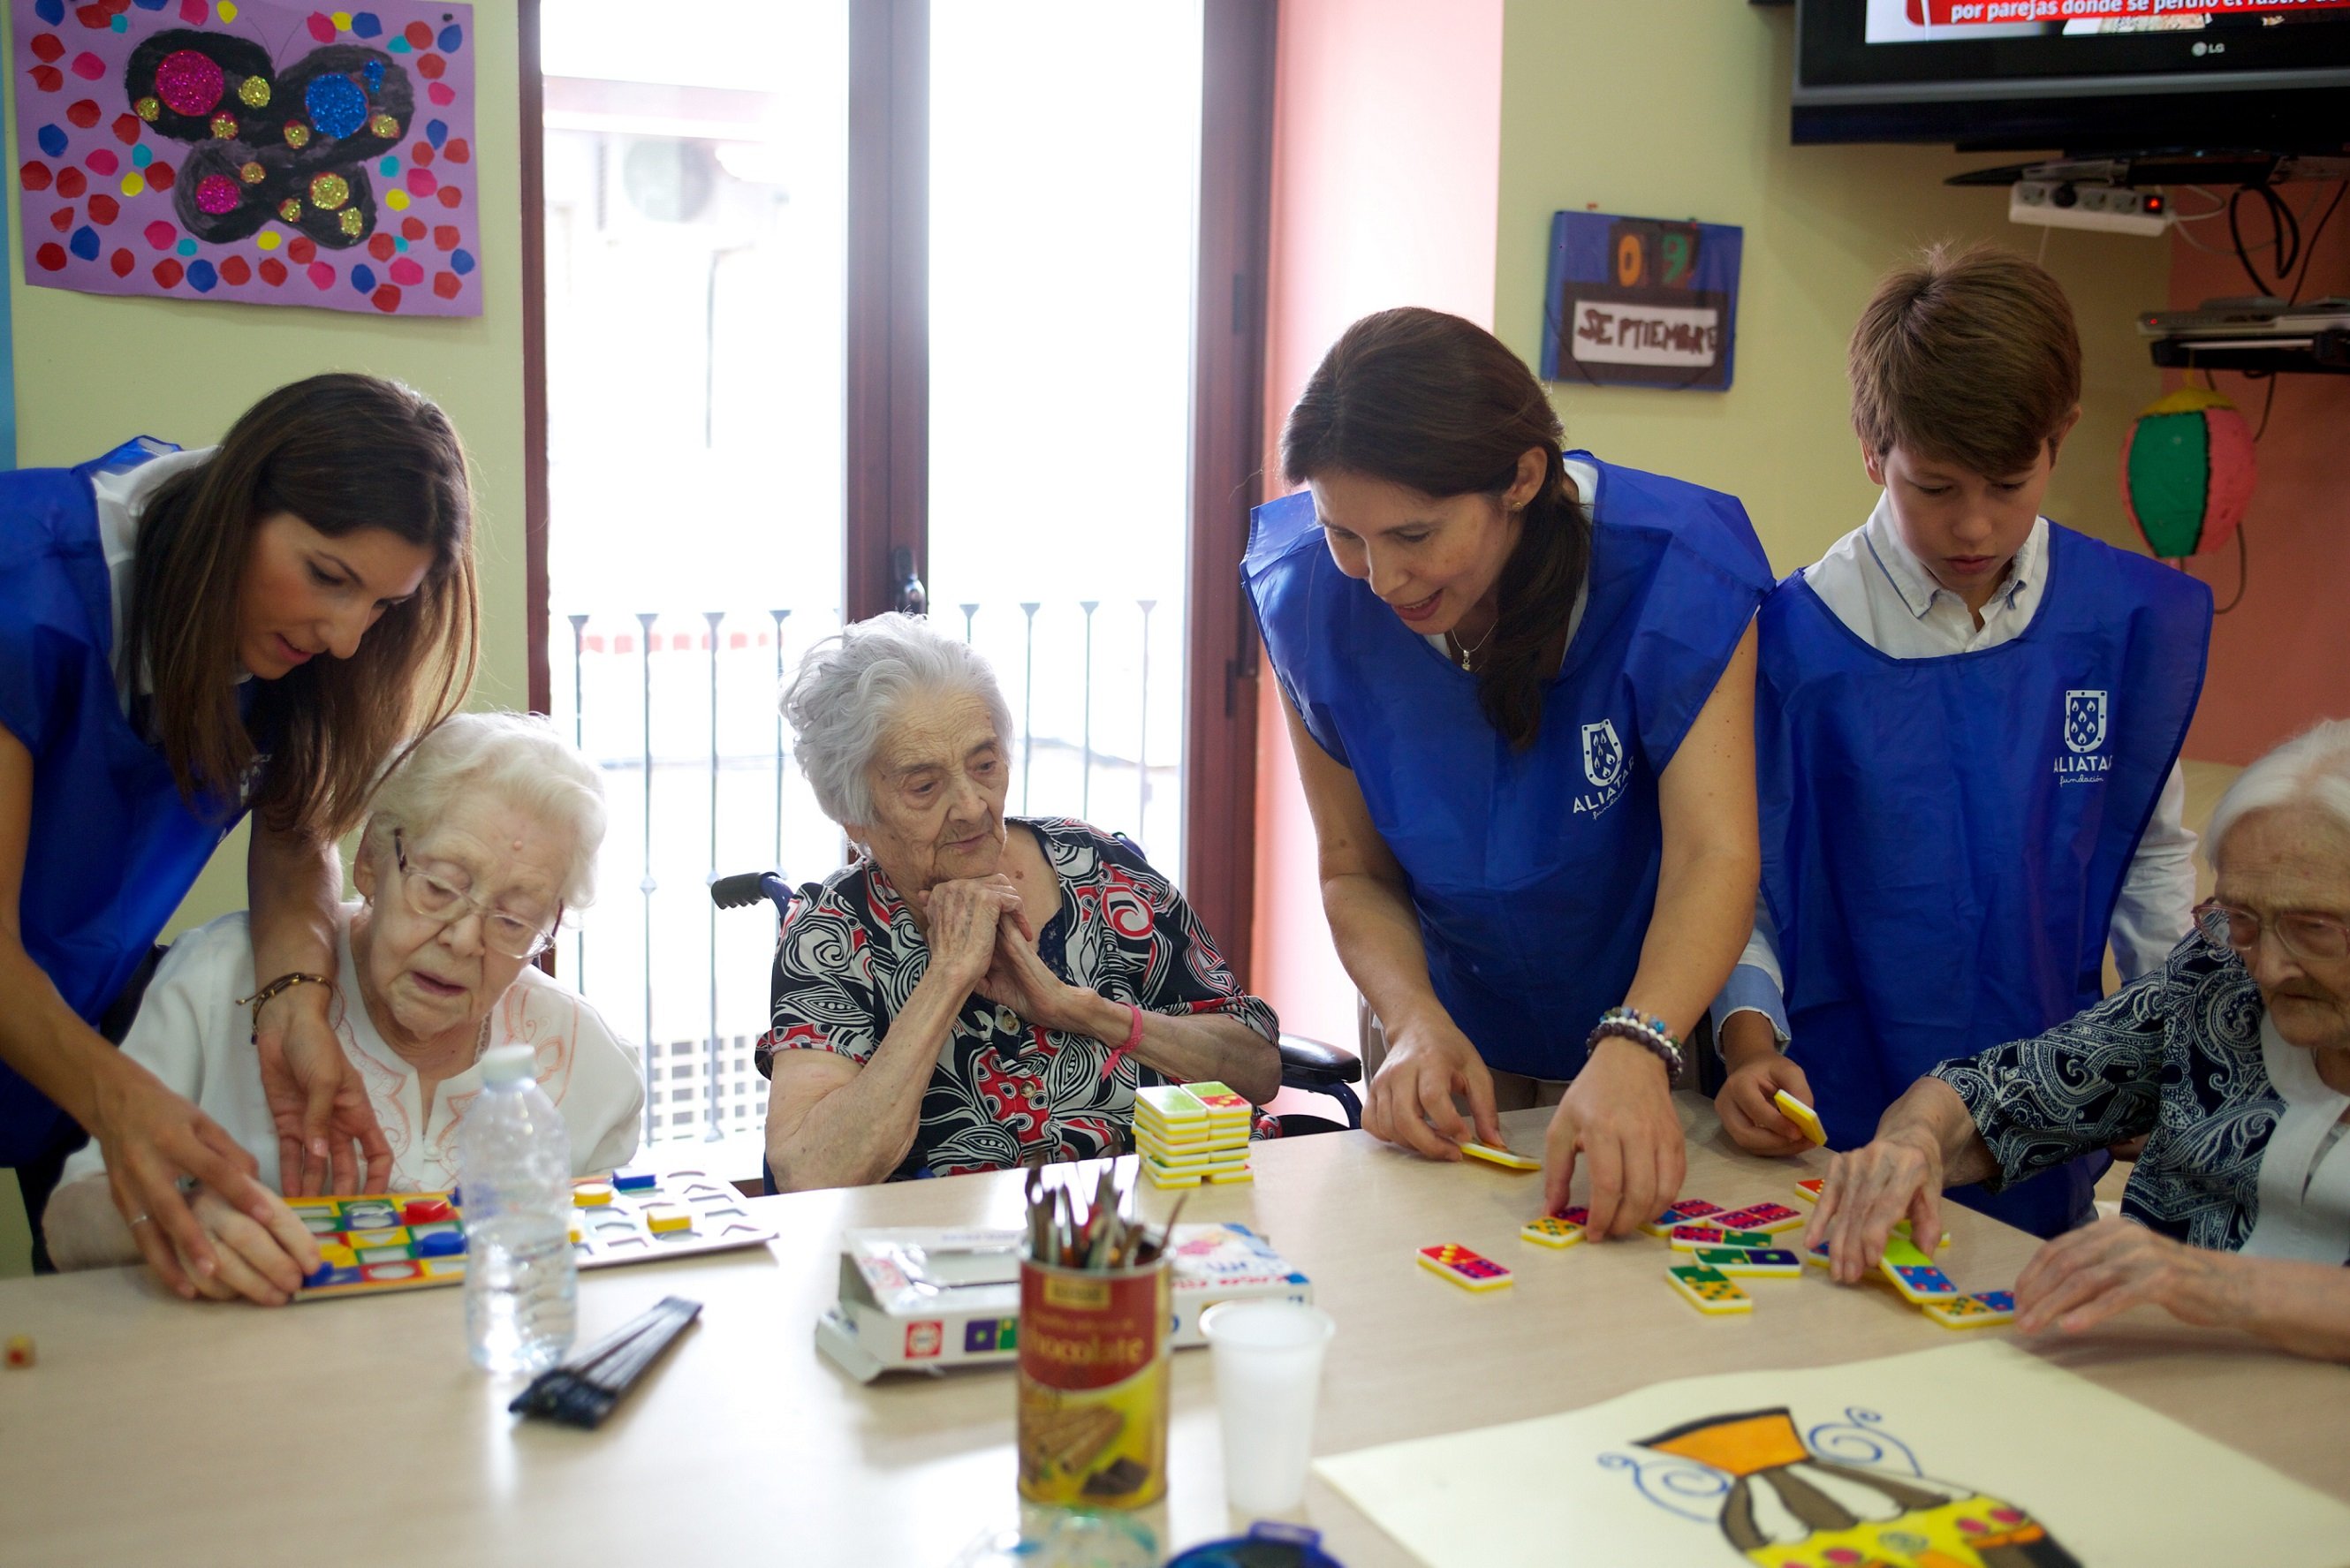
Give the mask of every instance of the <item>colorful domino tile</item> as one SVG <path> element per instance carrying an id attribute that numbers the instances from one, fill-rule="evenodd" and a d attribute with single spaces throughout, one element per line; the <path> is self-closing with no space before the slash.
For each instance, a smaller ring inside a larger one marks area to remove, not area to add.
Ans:
<path id="1" fill-rule="evenodd" d="M 1698 1265 L 1711 1268 L 1729 1277 L 1794 1278 L 1801 1276 L 1804 1264 L 1795 1252 L 1783 1249 L 1708 1248 L 1695 1251 L 1694 1260 Z"/>
<path id="2" fill-rule="evenodd" d="M 1668 1277 L 1674 1289 L 1701 1313 L 1711 1316 L 1750 1313 L 1752 1305 L 1752 1298 L 1718 1270 L 1696 1265 L 1669 1267 Z"/>
<path id="3" fill-rule="evenodd" d="M 1832 1263 L 1829 1242 L 1823 1241 L 1803 1250 L 1804 1261 L 1809 1265 L 1827 1269 Z"/>
<path id="4" fill-rule="evenodd" d="M 1960 1295 L 1953 1282 L 1910 1241 L 1898 1236 L 1888 1238 L 1879 1266 L 1881 1273 L 1908 1302 L 1919 1305 L 1937 1301 L 1948 1301 Z"/>
<path id="5" fill-rule="evenodd" d="M 1585 1206 L 1572 1206 L 1556 1211 L 1553 1217 L 1580 1228 L 1588 1227 L 1588 1209 Z"/>
<path id="6" fill-rule="evenodd" d="M 1584 1227 L 1579 1223 L 1557 1217 L 1545 1217 L 1528 1223 L 1520 1229 L 1521 1240 L 1535 1244 L 1555 1249 L 1563 1249 L 1575 1245 L 1584 1239 Z"/>
<path id="7" fill-rule="evenodd" d="M 1806 1139 L 1815 1146 L 1824 1146 L 1827 1140 L 1825 1129 L 1814 1109 L 1783 1089 L 1774 1093 L 1773 1103 L 1782 1114 L 1797 1127 Z"/>
<path id="8" fill-rule="evenodd" d="M 1966 1329 L 2007 1324 L 2014 1320 L 2016 1308 L 2012 1292 L 1994 1291 L 1964 1295 L 1945 1301 L 1931 1301 L 1922 1303 L 1923 1314 L 1941 1325 L 1952 1329 Z"/>
<path id="9" fill-rule="evenodd" d="M 1800 1211 L 1781 1204 L 1765 1201 L 1729 1213 L 1716 1212 L 1709 1221 L 1723 1228 L 1773 1233 L 1800 1227 L 1806 1223 L 1806 1217 Z"/>
<path id="10" fill-rule="evenodd" d="M 1417 1254 L 1420 1265 L 1466 1290 L 1481 1292 L 1504 1287 L 1512 1284 L 1512 1271 L 1465 1247 L 1448 1243 L 1421 1248 Z"/>
<path id="11" fill-rule="evenodd" d="M 1700 1199 L 1684 1199 L 1678 1201 L 1653 1220 L 1638 1227 L 1643 1232 L 1662 1239 L 1676 1226 L 1701 1221 L 1719 1222 L 1716 1218 L 1723 1214 L 1720 1206 Z M 1752 1229 L 1757 1227 L 1737 1227 Z"/>
<path id="12" fill-rule="evenodd" d="M 1527 1172 L 1539 1171 L 1542 1168 L 1541 1160 L 1504 1147 L 1498 1147 L 1471 1140 L 1461 1143 L 1460 1147 L 1465 1155 L 1513 1171 Z"/>
<path id="13" fill-rule="evenodd" d="M 1825 1178 L 1813 1178 L 1801 1180 L 1794 1184 L 1794 1190 L 1800 1200 L 1809 1203 L 1816 1203 L 1822 1193 L 1825 1183 Z"/>
<path id="14" fill-rule="evenodd" d="M 1762 1231 L 1726 1230 L 1717 1225 L 1675 1226 L 1667 1238 L 1673 1250 L 1679 1251 L 1693 1251 L 1702 1248 L 1758 1249 L 1773 1247 L 1775 1243 L 1772 1235 Z"/>

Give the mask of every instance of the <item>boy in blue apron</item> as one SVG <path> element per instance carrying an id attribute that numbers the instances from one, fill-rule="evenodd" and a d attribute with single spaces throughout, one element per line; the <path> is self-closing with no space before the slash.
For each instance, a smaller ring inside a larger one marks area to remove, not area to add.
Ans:
<path id="1" fill-rule="evenodd" d="M 2054 278 L 2019 257 L 1981 246 L 1951 255 L 1938 249 L 1882 282 L 1852 337 L 1853 415 L 1869 478 L 1885 491 L 1868 522 L 1776 588 L 1762 610 L 1756 717 L 1762 873 L 1755 936 L 1713 1010 L 1729 1077 L 1716 1103 L 1733 1138 L 1754 1152 L 1788 1152 L 1803 1140 L 1770 1103 L 1775 1088 L 1814 1105 L 1833 1148 L 1863 1145 L 1893 1099 L 1939 1062 L 2042 1032 L 2098 1000 L 2108 940 L 2125 981 L 2154 969 L 2189 928 L 2195 888 L 2177 757 L 2200 690 L 2211 612 L 2209 590 L 2190 577 L 2049 522 L 2037 514 L 2062 441 L 2079 416 L 2080 352 L 2071 310 Z M 1960 1189 L 1959 1200 L 2044 1237 L 2085 1221 L 2107 1157 L 2100 1153 L 2005 1189 Z"/>

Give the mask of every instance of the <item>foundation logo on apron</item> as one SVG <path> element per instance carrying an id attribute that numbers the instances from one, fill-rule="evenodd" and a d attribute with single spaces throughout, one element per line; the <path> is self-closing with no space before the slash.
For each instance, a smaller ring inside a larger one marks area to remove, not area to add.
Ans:
<path id="1" fill-rule="evenodd" d="M 1576 795 L 1573 809 L 1576 815 L 1596 815 L 1606 810 L 1620 795 L 1626 769 L 1626 757 L 1611 719 L 1583 725 L 1580 731 L 1583 767 L 1592 791 Z"/>
<path id="2" fill-rule="evenodd" d="M 2105 744 L 2108 732 L 2108 692 L 2104 690 L 2072 690 L 2065 692 L 2063 736 L 2068 753 L 2054 758 L 2054 770 L 2065 784 L 2100 782 L 2111 764 L 2111 757 L 2096 754 Z"/>

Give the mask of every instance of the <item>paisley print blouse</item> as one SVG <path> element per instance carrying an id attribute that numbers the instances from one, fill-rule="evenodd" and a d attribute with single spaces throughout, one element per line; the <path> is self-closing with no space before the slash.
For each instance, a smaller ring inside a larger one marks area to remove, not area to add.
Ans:
<path id="1" fill-rule="evenodd" d="M 1137 1087 L 1159 1080 L 1129 1057 L 1109 1065 L 1114 1043 L 1041 1028 L 974 993 L 965 1002 L 927 1087 L 913 1147 L 891 1179 L 954 1174 L 1125 1152 Z M 1061 909 L 1038 935 L 1039 958 L 1065 982 L 1090 987 L 1107 999 L 1165 1013 L 1223 1012 L 1272 1041 L 1279 1035 L 1276 1016 L 1264 1002 L 1240 992 L 1212 942 L 1180 894 L 1129 845 L 1079 821 L 1014 819 L 1013 827 L 1033 833 L 1061 882 Z M 860 861 L 802 893 L 782 930 L 773 974 L 773 1029 L 757 1064 L 770 1074 L 774 1051 L 809 1049 L 831 1051 L 860 1064 L 869 1059 L 928 968 L 927 947 L 899 894 L 870 861 Z"/>
<path id="2" fill-rule="evenodd" d="M 2262 1042 L 2263 1002 L 2251 975 L 2234 954 L 2190 932 L 2160 967 L 2053 1030 L 1936 1065 L 1932 1072 L 1960 1094 L 2001 1169 L 1994 1189 L 2091 1150 L 2144 1134 L 2147 1141 L 2128 1179 L 2122 1202 L 2124 1215 L 2174 1239 L 2213 1250 L 2241 1251 L 2261 1220 L 2262 1164 L 2291 1106 L 2269 1070 Z M 2271 1199 L 2303 1184 L 2271 1182 Z"/>

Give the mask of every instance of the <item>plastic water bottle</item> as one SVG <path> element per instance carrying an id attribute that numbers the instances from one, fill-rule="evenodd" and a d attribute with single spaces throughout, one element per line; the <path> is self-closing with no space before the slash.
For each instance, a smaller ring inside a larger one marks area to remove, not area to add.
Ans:
<path id="1" fill-rule="evenodd" d="M 576 1262 L 570 1239 L 569 1138 L 557 1111 L 534 1081 L 532 1048 L 515 1044 L 491 1051 L 482 1060 L 484 1085 L 460 1127 L 460 1172 L 467 1258 L 465 1279 L 466 1317 L 471 1359 L 491 1373 L 537 1373 L 556 1364 L 572 1344 L 576 1330 Z"/>

